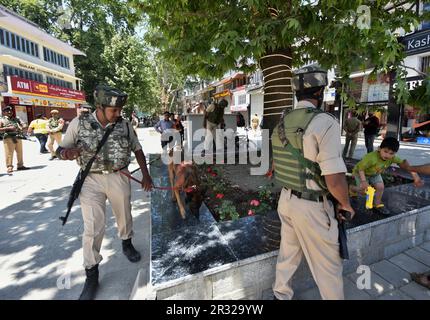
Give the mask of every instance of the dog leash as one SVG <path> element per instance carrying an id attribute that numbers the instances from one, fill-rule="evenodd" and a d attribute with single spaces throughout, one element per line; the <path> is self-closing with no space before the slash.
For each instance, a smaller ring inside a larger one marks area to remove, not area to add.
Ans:
<path id="1" fill-rule="evenodd" d="M 121 170 L 119 170 L 120 173 L 132 180 L 140 184 L 142 182 L 135 178 L 130 174 Z M 153 187 L 154 189 L 163 190 L 178 190 L 179 188 L 170 187 L 154 186 Z M 194 185 L 190 187 L 184 189 L 184 192 L 188 193 L 194 191 L 198 188 Z"/>
<path id="2" fill-rule="evenodd" d="M 161 157 L 162 156 L 157 156 L 157 157 L 150 161 L 146 164 L 148 166 L 154 162 L 160 159 Z M 141 167 L 138 167 L 132 171 L 131 170 L 131 174 L 133 174 L 141 169 L 139 168 Z"/>

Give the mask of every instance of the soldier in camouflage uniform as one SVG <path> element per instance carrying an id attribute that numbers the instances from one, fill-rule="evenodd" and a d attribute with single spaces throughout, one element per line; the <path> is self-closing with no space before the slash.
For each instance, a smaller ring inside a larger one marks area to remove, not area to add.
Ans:
<path id="1" fill-rule="evenodd" d="M 275 297 L 280 300 L 291 299 L 293 295 L 291 280 L 303 257 L 305 257 L 323 299 L 343 299 L 342 259 L 340 255 L 338 222 L 345 219 L 339 213 L 340 209 L 348 211 L 353 217 L 354 211 L 349 203 L 347 182 L 345 176 L 346 168 L 342 156 L 339 124 L 333 116 L 320 110 L 323 100 L 324 88 L 327 84 L 327 72 L 316 66 L 309 66 L 295 72 L 292 83 L 298 102 L 294 110 L 284 113 L 279 124 L 274 130 L 272 136 L 272 143 L 275 174 L 276 179 L 283 187 L 278 204 L 278 212 L 281 222 L 281 243 L 276 268 L 276 278 L 273 288 Z M 330 194 L 338 201 L 336 207 L 328 198 Z"/>
<path id="2" fill-rule="evenodd" d="M 94 94 L 96 109 L 93 113 L 84 113 L 72 120 L 59 147 L 56 152 L 58 158 L 64 160 L 72 160 L 76 159 L 82 170 L 93 156 L 107 128 L 114 125 L 113 129 L 94 162 L 88 175 L 85 180 L 79 197 L 81 205 L 84 224 L 83 242 L 84 264 L 87 277 L 80 299 L 85 300 L 94 299 L 98 286 L 98 266 L 102 259 L 100 250 L 105 230 L 105 220 L 106 198 L 110 202 L 118 227 L 118 234 L 122 241 L 123 252 L 131 262 L 138 262 L 141 257 L 132 244 L 130 239 L 133 235 L 131 209 L 131 188 L 129 179 L 118 171 L 121 170 L 127 172 L 132 150 L 143 173 L 142 186 L 146 192 L 152 189 L 152 181 L 147 169 L 145 155 L 129 121 L 119 116 L 128 96 L 117 89 L 102 85 L 96 87 Z"/>
<path id="3" fill-rule="evenodd" d="M 55 152 L 53 147 L 55 141 L 59 146 L 62 140 L 62 130 L 64 125 L 64 121 L 63 119 L 59 117 L 59 111 L 54 109 L 55 110 L 51 110 L 51 117 L 48 121 L 48 131 L 49 137 L 48 144 L 48 148 L 51 154 L 51 158 L 48 160 L 52 160 L 56 158 Z"/>
<path id="4" fill-rule="evenodd" d="M 0 120 L 0 134 L 3 139 L 6 161 L 7 173 L 13 173 L 13 153 L 16 152 L 17 162 L 17 170 L 26 170 L 30 168 L 23 166 L 23 158 L 22 141 L 24 125 L 18 117 L 13 117 L 12 106 L 8 106 L 2 109 L 3 116 Z"/>

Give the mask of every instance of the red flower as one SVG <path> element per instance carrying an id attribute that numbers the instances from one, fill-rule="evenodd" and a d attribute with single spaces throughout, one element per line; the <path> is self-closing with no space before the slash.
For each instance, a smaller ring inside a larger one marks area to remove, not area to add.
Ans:
<path id="1" fill-rule="evenodd" d="M 216 196 L 217 199 L 222 199 L 224 196 L 224 194 L 218 193 Z"/>
<path id="2" fill-rule="evenodd" d="M 208 167 L 207 170 L 208 173 L 211 173 L 212 172 L 212 168 L 210 167 Z"/>
<path id="3" fill-rule="evenodd" d="M 217 174 L 213 172 L 212 171 L 211 176 L 216 177 L 217 175 Z"/>
<path id="4" fill-rule="evenodd" d="M 260 202 L 258 200 L 254 199 L 255 200 L 251 200 L 250 204 L 251 206 L 255 206 L 256 207 L 260 205 Z"/>
<path id="5" fill-rule="evenodd" d="M 253 216 L 254 215 L 254 211 L 250 209 L 248 212 L 249 217 L 250 216 Z"/>

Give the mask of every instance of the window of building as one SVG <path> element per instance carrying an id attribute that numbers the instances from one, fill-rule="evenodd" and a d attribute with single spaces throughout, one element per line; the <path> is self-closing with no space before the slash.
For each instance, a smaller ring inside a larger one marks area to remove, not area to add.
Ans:
<path id="1" fill-rule="evenodd" d="M 426 72 L 430 71 L 429 66 L 430 68 L 430 56 L 426 56 L 421 58 L 421 71 L 424 73 L 428 73 Z"/>
<path id="2" fill-rule="evenodd" d="M 67 57 L 51 50 L 45 47 L 43 49 L 44 56 L 44 60 L 51 63 L 58 65 L 64 68 L 70 69 L 68 62 L 69 60 Z"/>
<path id="3" fill-rule="evenodd" d="M 7 30 L 5 33 L 6 42 L 6 46 L 9 47 L 10 47 L 10 34 Z"/>
<path id="4" fill-rule="evenodd" d="M 32 72 L 24 70 L 25 69 L 18 68 L 11 66 L 7 65 L 3 65 L 4 82 L 5 81 L 7 81 L 7 76 L 13 76 L 15 75 L 28 80 L 32 80 L 40 82 L 43 82 L 43 78 L 42 74 Z"/>
<path id="5" fill-rule="evenodd" d="M 246 104 L 246 94 L 238 96 L 238 105 L 241 105 Z"/>
<path id="6" fill-rule="evenodd" d="M 424 21 L 422 24 L 421 29 L 423 30 L 430 29 L 430 21 Z M 423 3 L 423 12 L 427 12 L 430 11 L 430 3 Z"/>
<path id="7" fill-rule="evenodd" d="M 67 81 L 51 77 L 47 77 L 47 83 L 50 84 L 66 88 L 73 89 L 73 87 L 72 83 Z"/>
<path id="8" fill-rule="evenodd" d="M 11 47 L 14 49 L 16 49 L 15 35 L 13 34 L 11 34 Z"/>
<path id="9" fill-rule="evenodd" d="M 22 37 L 14 33 L 8 31 L 0 27 L 0 44 L 7 47 L 39 58 L 38 50 L 38 46 L 37 44 Z"/>

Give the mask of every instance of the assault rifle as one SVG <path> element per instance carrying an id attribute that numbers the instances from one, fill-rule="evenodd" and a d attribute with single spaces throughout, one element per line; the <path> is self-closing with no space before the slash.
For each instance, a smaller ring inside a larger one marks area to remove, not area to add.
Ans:
<path id="1" fill-rule="evenodd" d="M 113 130 L 117 122 L 116 121 L 113 125 L 107 128 L 101 140 L 98 145 L 95 153 L 93 157 L 89 161 L 86 166 L 84 170 L 80 170 L 72 186 L 67 205 L 67 210 L 66 215 L 59 218 L 62 222 L 63 227 L 67 221 L 69 215 L 74 202 L 79 196 L 84 182 L 86 177 L 89 173 L 93 163 L 102 147 L 106 142 L 108 137 Z"/>

